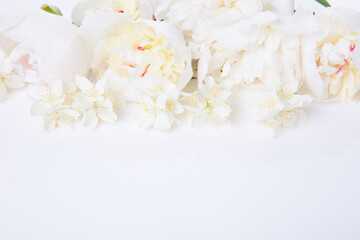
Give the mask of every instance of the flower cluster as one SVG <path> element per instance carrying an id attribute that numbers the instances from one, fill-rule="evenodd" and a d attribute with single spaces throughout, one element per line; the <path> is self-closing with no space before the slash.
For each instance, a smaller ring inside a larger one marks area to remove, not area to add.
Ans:
<path id="1" fill-rule="evenodd" d="M 44 129 L 49 130 L 59 126 L 71 129 L 73 120 L 75 120 L 82 115 L 82 125 L 88 129 L 94 129 L 97 125 L 99 121 L 114 123 L 118 119 L 117 115 L 114 111 L 123 105 L 124 101 L 121 96 L 116 96 L 118 87 L 114 80 L 116 76 L 113 72 L 108 71 L 103 78 L 97 81 L 95 85 L 85 77 L 81 76 L 76 76 L 75 83 L 71 82 L 57 81 L 47 86 L 44 85 L 36 86 L 30 97 L 34 104 L 31 110 L 31 114 L 44 117 Z"/>
<path id="2" fill-rule="evenodd" d="M 32 115 L 44 116 L 44 128 L 48 130 L 58 127 L 72 128 L 74 120 L 80 118 L 83 126 L 88 129 L 93 129 L 101 122 L 114 123 L 120 120 L 118 112 L 130 104 L 137 108 L 137 119 L 140 127 L 167 130 L 191 117 L 192 126 L 217 125 L 226 123 L 235 106 L 231 101 L 239 94 L 247 92 L 257 96 L 252 101 L 257 113 L 255 118 L 275 133 L 280 127 L 295 127 L 297 123 L 306 118 L 305 110 L 314 100 L 329 101 L 357 101 L 360 97 L 360 73 L 357 67 L 358 53 L 357 45 L 360 37 L 360 13 L 354 10 L 328 7 L 314 13 L 294 8 L 294 0 L 92 0 L 81 0 L 74 8 L 71 21 L 66 20 L 59 9 L 53 6 L 43 5 L 42 9 L 19 12 L 8 12 L 0 16 L 0 101 L 6 97 L 9 90 L 24 87 L 26 83 L 34 85 L 34 90 L 30 97 L 33 102 Z"/>

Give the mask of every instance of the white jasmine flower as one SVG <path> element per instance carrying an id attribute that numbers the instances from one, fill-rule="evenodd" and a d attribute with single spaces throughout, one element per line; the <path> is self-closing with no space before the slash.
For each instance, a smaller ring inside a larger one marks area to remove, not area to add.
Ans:
<path id="1" fill-rule="evenodd" d="M 110 123 L 114 123 L 119 119 L 114 111 L 114 105 L 118 104 L 122 105 L 124 100 L 120 100 L 119 104 L 118 99 L 113 96 L 117 93 L 112 82 L 117 80 L 112 78 L 116 75 L 109 71 L 105 74 L 103 78 L 96 82 L 96 84 L 91 83 L 88 79 L 82 76 L 78 76 L 75 81 L 77 86 L 80 91 L 75 94 L 73 103 L 71 106 L 75 109 L 80 111 L 83 113 L 82 124 L 84 127 L 90 130 L 94 129 L 97 125 L 99 121 L 104 121 Z"/>
<path id="2" fill-rule="evenodd" d="M 74 100 L 73 96 L 76 91 L 76 88 L 74 84 L 70 82 L 56 81 L 58 82 L 51 83 L 49 87 L 44 85 L 37 85 L 33 95 L 29 96 L 34 103 L 31 109 L 32 115 L 37 116 L 44 116 L 44 130 L 51 130 L 57 127 L 63 127 L 71 130 L 73 120 L 77 119 L 80 115 L 78 111 L 71 109 L 71 105 Z"/>
<path id="3" fill-rule="evenodd" d="M 303 37 L 302 44 L 303 70 L 306 84 L 312 92 L 317 98 L 324 99 L 351 100 L 359 93 L 360 87 L 360 75 L 353 57 L 360 52 L 356 48 L 359 40 L 360 28 L 358 21 L 360 17 L 360 13 L 349 9 L 328 9 L 316 14 L 316 18 L 321 29 L 317 34 Z"/>
<path id="4" fill-rule="evenodd" d="M 63 17 L 50 14 L 40 9 L 37 10 L 9 12 L 5 13 L 0 16 L 0 42 L 1 46 L 8 56 L 11 62 L 19 75 L 23 77 L 26 82 L 32 82 L 36 83 L 57 81 L 59 79 L 66 81 L 72 81 L 77 74 L 86 74 L 90 68 L 91 54 L 88 43 L 81 33 L 79 29 Z"/>
<path id="5" fill-rule="evenodd" d="M 142 99 L 139 103 L 140 103 L 140 110 L 137 116 L 141 128 L 147 128 L 153 126 L 155 129 L 168 130 L 171 128 L 174 123 L 178 122 L 176 117 L 184 112 L 184 108 L 179 102 L 180 90 L 172 83 L 170 83 L 164 78 L 160 76 L 156 80 L 148 79 L 144 79 L 144 83 L 140 83 L 139 88 L 143 92 Z"/>
<path id="6" fill-rule="evenodd" d="M 229 82 L 216 83 L 214 78 L 210 77 L 207 77 L 204 83 L 200 86 L 199 90 L 193 93 L 182 93 L 182 100 L 188 103 L 187 109 L 189 110 L 192 117 L 192 123 L 194 127 L 200 127 L 206 125 L 219 125 L 227 122 L 227 117 L 231 114 L 231 109 L 228 103 L 228 100 L 232 92 L 231 93 L 232 84 Z"/>
<path id="7" fill-rule="evenodd" d="M 278 88 L 269 89 L 262 103 L 258 106 L 257 113 L 257 119 L 262 122 L 273 130 L 274 136 L 276 132 L 280 127 L 295 127 L 298 122 L 307 118 L 303 108 L 308 106 L 312 103 L 312 98 L 307 95 L 302 95 L 296 94 L 298 87 L 298 83 L 295 81 L 291 81 L 287 83 L 281 83 L 280 87 Z"/>
<path id="8" fill-rule="evenodd" d="M 19 76 L 14 68 L 15 67 L 11 64 L 9 59 L 4 52 L 0 49 L 0 102 L 3 101 L 6 96 L 9 89 L 18 89 L 24 87 L 25 85 L 24 81 L 21 76 Z"/>
<path id="9" fill-rule="evenodd" d="M 148 0 L 81 0 L 74 8 L 72 14 L 72 18 L 74 23 L 79 26 L 81 25 L 83 20 L 87 15 L 92 13 L 101 11 L 112 12 L 120 14 L 125 14 L 134 20 L 137 20 L 142 18 L 147 19 L 153 19 L 153 14 L 152 7 Z"/>

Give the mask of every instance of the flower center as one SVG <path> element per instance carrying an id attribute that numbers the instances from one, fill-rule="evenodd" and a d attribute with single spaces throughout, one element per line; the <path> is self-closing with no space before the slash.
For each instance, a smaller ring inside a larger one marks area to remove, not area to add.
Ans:
<path id="1" fill-rule="evenodd" d="M 141 104 L 142 107 L 145 112 L 149 112 L 152 113 L 157 111 L 157 107 L 152 103 L 143 101 Z"/>
<path id="2" fill-rule="evenodd" d="M 354 50 L 355 52 L 356 44 L 352 43 L 345 39 L 341 39 L 335 43 L 326 42 L 318 48 L 316 58 L 317 65 L 320 73 L 327 76 L 334 78 L 338 77 L 342 77 L 352 63 L 352 58 Z"/>
<path id="3" fill-rule="evenodd" d="M 65 96 L 65 102 L 67 105 L 71 105 L 75 101 L 73 97 L 73 93 L 71 92 L 67 92 Z"/>
<path id="4" fill-rule="evenodd" d="M 286 86 L 284 86 L 278 93 L 281 98 L 285 100 L 290 99 L 294 94 L 294 92 Z"/>
<path id="5" fill-rule="evenodd" d="M 269 96 L 265 98 L 264 103 L 264 107 L 268 109 L 273 109 L 275 107 L 276 103 L 276 101 L 273 97 Z"/>
<path id="6" fill-rule="evenodd" d="M 48 103 L 52 103 L 56 101 L 57 99 L 55 94 L 48 89 L 47 89 L 45 93 L 41 96 L 43 101 Z"/>
<path id="7" fill-rule="evenodd" d="M 213 87 L 215 88 L 211 88 L 210 91 L 211 96 L 216 97 L 220 95 L 220 94 L 222 90 L 223 92 L 224 88 Z"/>
<path id="8" fill-rule="evenodd" d="M 157 34 L 154 28 L 144 23 L 137 22 L 126 24 L 120 28 L 108 39 L 105 50 L 108 55 L 107 65 L 106 66 L 114 71 L 121 77 L 128 77 L 133 72 L 137 72 L 132 70 L 142 66 L 143 60 L 151 64 L 151 72 L 154 73 L 160 74 L 170 81 L 172 83 L 176 85 L 179 81 L 182 72 L 185 67 L 185 63 L 183 62 L 175 65 L 175 58 L 174 49 L 168 49 L 168 39 L 162 34 Z M 141 69 L 139 77 L 144 77 L 150 70 L 150 64 L 147 64 L 145 69 Z M 126 52 L 130 52 L 132 54 L 126 54 Z M 99 65 L 99 69 L 103 69 Z"/>
<path id="9" fill-rule="evenodd" d="M 175 112 L 176 108 L 176 102 L 174 100 L 170 99 L 167 103 L 167 107 L 169 111 L 174 112 Z"/>
<path id="10" fill-rule="evenodd" d="M 86 95 L 91 98 L 95 98 L 99 95 L 99 91 L 98 90 L 94 88 L 91 88 L 86 91 Z"/>

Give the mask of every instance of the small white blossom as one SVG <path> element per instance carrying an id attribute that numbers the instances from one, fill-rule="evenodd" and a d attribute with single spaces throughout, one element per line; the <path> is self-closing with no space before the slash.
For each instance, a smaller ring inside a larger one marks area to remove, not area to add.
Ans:
<path id="1" fill-rule="evenodd" d="M 303 108 L 307 107 L 311 104 L 312 100 L 311 96 L 306 95 L 302 95 L 296 94 L 297 88 L 297 82 L 290 82 L 292 83 L 282 84 L 282 86 L 277 89 L 269 91 L 262 103 L 258 106 L 257 113 L 257 119 L 262 122 L 273 130 L 273 134 L 275 135 L 277 130 L 281 127 L 295 127 L 298 122 L 306 118 Z"/>
<path id="2" fill-rule="evenodd" d="M 0 50 L 0 102 L 4 100 L 7 95 L 9 89 L 18 89 L 24 87 L 25 85 L 23 78 L 17 74 L 9 59 L 5 54 L 4 52 Z"/>
<path id="3" fill-rule="evenodd" d="M 184 112 L 184 108 L 179 102 L 180 91 L 174 84 L 170 83 L 165 79 L 162 81 L 154 81 L 149 86 L 149 81 L 143 88 L 143 96 L 140 102 L 140 110 L 137 116 L 141 128 L 147 128 L 152 126 L 156 129 L 169 130 L 172 126 L 177 121 L 176 117 Z"/>
<path id="4" fill-rule="evenodd" d="M 75 110 L 71 109 L 71 105 L 74 100 L 73 96 L 76 91 L 76 88 L 74 84 L 70 82 L 57 81 L 53 83 L 49 86 L 42 85 L 38 85 L 34 91 L 33 95 L 29 96 L 34 103 L 31 109 L 32 115 L 37 116 L 44 116 L 44 130 L 51 130 L 57 127 L 61 127 L 69 129 L 73 128 L 72 127 L 72 122 L 80 116 L 79 112 Z"/>
<path id="5" fill-rule="evenodd" d="M 91 83 L 88 79 L 82 76 L 78 76 L 75 80 L 77 87 L 81 90 L 75 94 L 74 102 L 71 107 L 78 110 L 83 113 L 82 124 L 84 127 L 90 130 L 94 129 L 97 125 L 99 121 L 104 121 L 110 123 L 114 123 L 119 119 L 114 111 L 114 105 L 117 100 L 114 95 L 115 93 L 114 85 L 112 85 L 112 77 L 115 75 L 110 72 L 107 72 L 102 79 L 96 82 L 96 84 Z"/>
<path id="6" fill-rule="evenodd" d="M 231 114 L 231 109 L 227 101 L 232 93 L 231 91 L 232 85 L 230 82 L 225 81 L 221 83 L 216 83 L 215 79 L 211 77 L 207 77 L 205 80 L 205 83 L 201 84 L 199 90 L 191 94 L 187 93 L 182 93 L 183 97 L 182 100 L 190 104 L 187 108 L 192 116 L 192 122 L 193 126 L 197 127 L 201 127 L 205 124 L 212 125 L 218 125 L 227 122 L 227 117 Z"/>

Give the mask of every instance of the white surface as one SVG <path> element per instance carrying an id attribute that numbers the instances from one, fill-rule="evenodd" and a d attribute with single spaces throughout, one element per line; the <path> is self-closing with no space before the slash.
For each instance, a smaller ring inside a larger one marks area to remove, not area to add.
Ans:
<path id="1" fill-rule="evenodd" d="M 30 103 L 26 98 L 26 90 L 21 90 L 11 95 L 0 107 L 0 240 L 191 240 L 360 240 L 360 154 L 360 117 L 359 104 L 314 105 L 307 110 L 310 121 L 296 129 L 285 130 L 274 140 L 264 133 L 264 128 L 252 122 L 250 111 L 243 106 L 237 108 L 232 118 L 234 125 L 217 129 L 192 130 L 185 126 L 168 133 L 138 130 L 132 116 L 127 116 L 115 126 L 103 125 L 95 132 L 84 132 L 79 126 L 77 131 L 71 132 L 60 130 L 46 133 L 41 130 L 41 119 L 29 116 Z M 23 4 L 30 7 L 42 5 L 41 1 L 0 0 L 0 11 Z M 69 17 L 73 1 L 58 0 L 47 2 L 59 6 Z M 355 0 L 339 1 L 339 5 L 354 6 Z M 310 1 L 299 1 L 306 7 L 317 6 Z"/>

